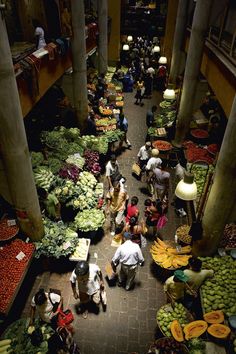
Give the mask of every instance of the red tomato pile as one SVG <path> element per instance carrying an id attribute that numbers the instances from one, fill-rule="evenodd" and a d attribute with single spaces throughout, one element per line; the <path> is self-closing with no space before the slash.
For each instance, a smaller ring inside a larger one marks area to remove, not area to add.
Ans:
<path id="1" fill-rule="evenodd" d="M 35 248 L 33 244 L 27 244 L 21 240 L 17 239 L 0 249 L 0 257 L 1 261 L 0 274 L 0 280 L 1 284 L 0 291 L 0 313 L 6 313 L 7 310 L 13 295 L 24 273 L 26 267 L 33 253 Z M 20 261 L 15 258 L 21 250 L 26 256 Z"/>
<path id="2" fill-rule="evenodd" d="M 214 158 L 209 153 L 206 149 L 199 147 L 191 141 L 188 141 L 183 144 L 186 149 L 185 155 L 188 162 L 193 162 L 200 161 L 208 163 L 208 164 L 212 164 L 214 160 Z"/>
<path id="3" fill-rule="evenodd" d="M 215 155 L 216 155 L 217 151 L 218 153 L 218 148 L 217 144 L 212 144 L 208 145 L 207 149 L 210 154 Z"/>
<path id="4" fill-rule="evenodd" d="M 5 241 L 10 239 L 16 235 L 19 230 L 18 226 L 16 225 L 12 226 L 8 226 L 7 219 L 2 219 L 4 220 L 0 221 L 0 239 L 1 241 Z"/>
<path id="5" fill-rule="evenodd" d="M 190 132 L 193 137 L 198 138 L 208 138 L 208 136 L 209 136 L 207 131 L 202 129 L 192 129 L 194 130 L 190 130 L 192 131 Z"/>
<path id="6" fill-rule="evenodd" d="M 158 141 L 154 141 L 152 144 L 153 147 L 161 151 L 168 151 L 172 149 L 172 145 L 169 142 L 161 140 L 156 140 Z"/>

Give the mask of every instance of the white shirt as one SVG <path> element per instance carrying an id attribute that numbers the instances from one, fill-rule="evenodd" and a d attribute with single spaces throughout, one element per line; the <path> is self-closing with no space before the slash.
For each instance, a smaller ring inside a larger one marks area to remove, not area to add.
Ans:
<path id="1" fill-rule="evenodd" d="M 153 171 L 155 175 L 155 187 L 161 190 L 164 190 L 168 184 L 167 181 L 168 181 L 170 177 L 170 173 L 166 171 L 162 171 L 161 169 L 157 168 L 156 167 Z"/>
<path id="2" fill-rule="evenodd" d="M 214 273 L 214 271 L 212 270 L 201 270 L 200 272 L 196 272 L 192 270 L 188 269 L 186 269 L 185 271 L 184 269 L 184 274 L 188 276 L 188 278 L 189 278 L 187 283 L 191 286 L 191 288 L 197 291 L 205 280 L 210 277 L 213 277 Z"/>
<path id="3" fill-rule="evenodd" d="M 45 293 L 47 297 L 47 301 L 42 305 L 38 305 L 36 306 L 35 301 L 35 297 L 32 298 L 31 305 L 32 307 L 36 307 L 38 312 L 41 319 L 45 322 L 50 323 L 51 319 L 54 315 L 55 314 L 53 311 L 53 307 L 52 302 L 54 305 L 56 302 L 60 302 L 61 298 L 60 295 L 52 293 L 50 293 L 50 300 L 51 298 L 52 304 L 50 301 L 48 297 L 49 295 L 48 293 Z"/>
<path id="4" fill-rule="evenodd" d="M 82 280 L 78 281 L 78 279 L 75 273 L 75 269 L 72 273 L 70 279 L 71 283 L 75 284 L 77 281 L 79 292 L 85 293 L 89 295 L 92 295 L 97 292 L 100 288 L 100 281 L 99 272 L 101 272 L 100 268 L 95 264 L 89 264 L 89 274 L 87 279 Z"/>
<path id="5" fill-rule="evenodd" d="M 156 157 L 151 157 L 148 161 L 147 163 L 146 170 L 152 170 L 158 167 L 160 167 L 161 163 L 162 165 L 162 160 L 160 158 Z"/>
<path id="6" fill-rule="evenodd" d="M 178 180 L 180 180 L 184 178 L 184 171 L 185 171 L 184 167 L 181 166 L 180 163 L 178 163 L 175 168 L 175 175 Z"/>
<path id="7" fill-rule="evenodd" d="M 131 240 L 128 240 L 120 246 L 118 248 L 113 258 L 112 257 L 112 262 L 117 266 L 120 262 L 124 265 L 133 265 L 142 264 L 144 260 L 141 250 L 138 244 L 133 243 Z"/>
<path id="8" fill-rule="evenodd" d="M 106 165 L 106 176 L 111 176 L 114 171 L 115 171 L 116 167 L 117 166 L 119 169 L 119 165 L 117 161 L 116 162 L 116 166 L 114 168 L 112 165 L 110 160 Z"/>
<path id="9" fill-rule="evenodd" d="M 150 66 L 147 70 L 147 71 L 151 76 L 152 78 L 154 73 L 155 73 L 155 69 L 151 67 Z"/>
<path id="10" fill-rule="evenodd" d="M 139 160 L 148 160 L 150 156 L 151 152 L 151 149 L 149 149 L 147 150 L 145 145 L 141 147 L 139 151 L 137 156 L 141 159 Z"/>
<path id="11" fill-rule="evenodd" d="M 46 43 L 44 37 L 44 30 L 40 27 L 36 27 L 35 32 L 35 36 L 39 37 L 38 44 L 38 48 L 36 49 L 38 49 L 42 48 L 46 46 Z"/>

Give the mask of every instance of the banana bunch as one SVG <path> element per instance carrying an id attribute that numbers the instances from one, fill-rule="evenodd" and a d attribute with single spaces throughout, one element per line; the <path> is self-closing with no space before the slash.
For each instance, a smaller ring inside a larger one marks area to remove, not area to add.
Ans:
<path id="1" fill-rule="evenodd" d="M 162 239 L 157 238 L 157 241 L 154 241 L 154 243 L 151 247 L 150 252 L 154 261 L 160 266 L 164 268 L 172 268 L 176 269 L 187 265 L 188 263 L 188 259 L 192 256 L 190 255 L 186 255 L 191 252 L 191 247 L 189 246 L 182 247 L 180 251 L 179 251 L 174 247 L 169 246 L 168 244 L 161 240 Z"/>

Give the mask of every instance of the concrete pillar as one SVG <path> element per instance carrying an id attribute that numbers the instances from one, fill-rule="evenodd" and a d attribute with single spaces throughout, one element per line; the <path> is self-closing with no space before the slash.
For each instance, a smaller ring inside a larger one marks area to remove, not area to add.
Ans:
<path id="1" fill-rule="evenodd" d="M 99 74 L 103 74 L 102 73 L 106 74 L 107 71 L 108 53 L 108 5 L 107 0 L 101 0 L 99 1 L 98 12 L 98 20 L 99 34 L 98 55 L 98 70 Z"/>
<path id="2" fill-rule="evenodd" d="M 108 62 L 112 65 L 116 65 L 116 62 L 119 60 L 120 56 L 120 32 L 121 10 L 121 1 L 119 0 L 113 1 L 115 0 L 108 0 L 108 10 L 109 18 L 110 16 L 112 22 L 111 29 L 110 38 L 108 46 Z"/>
<path id="3" fill-rule="evenodd" d="M 0 109 L 0 144 L 1 156 L 4 170 L 12 203 L 17 212 L 19 224 L 23 232 L 33 240 L 40 240 L 44 234 L 44 230 L 41 215 L 32 169 L 25 131 L 23 122 L 23 118 L 20 103 L 8 39 L 6 28 L 3 16 L 0 13 L 0 54 L 0 96 L 1 100 Z"/>
<path id="4" fill-rule="evenodd" d="M 87 85 L 87 74 L 86 53 L 85 30 L 85 24 L 84 1 L 82 0 L 71 0 L 72 25 L 73 29 L 72 48 L 72 54 L 73 76 L 73 87 L 74 105 L 76 113 L 77 121 L 78 125 L 82 131 L 82 133 L 85 128 L 88 114 Z"/>
<path id="5" fill-rule="evenodd" d="M 165 31 L 165 35 L 163 41 L 162 51 L 162 55 L 166 56 L 168 65 L 169 65 L 171 59 L 171 55 L 172 51 L 174 34 L 176 22 L 177 13 L 178 5 L 178 0 L 168 0 L 168 7 L 166 20 Z"/>
<path id="6" fill-rule="evenodd" d="M 175 146 L 181 146 L 189 129 L 190 123 L 192 119 L 193 108 L 196 90 L 198 82 L 198 77 L 200 72 L 200 68 L 202 59 L 203 51 L 208 24 L 212 0 L 197 0 L 195 9 L 194 14 L 192 27 L 186 63 L 184 78 L 183 83 L 183 87 L 180 104 L 179 113 L 177 118 L 176 133 L 175 138 L 173 142 Z"/>
<path id="7" fill-rule="evenodd" d="M 236 161 L 234 157 L 236 156 L 236 146 L 235 142 L 236 130 L 236 96 L 235 96 L 222 144 L 218 158 L 213 183 L 206 205 L 202 222 L 203 228 L 203 239 L 194 244 L 194 254 L 206 256 L 213 254 L 218 248 L 225 225 L 228 221 L 236 202 Z"/>
<path id="8" fill-rule="evenodd" d="M 180 65 L 183 52 L 183 43 L 186 29 L 187 15 L 188 4 L 188 0 L 179 0 L 175 30 L 173 43 L 172 54 L 170 72 L 169 81 L 170 83 L 174 83 L 176 82 L 176 78 L 180 75 Z"/>

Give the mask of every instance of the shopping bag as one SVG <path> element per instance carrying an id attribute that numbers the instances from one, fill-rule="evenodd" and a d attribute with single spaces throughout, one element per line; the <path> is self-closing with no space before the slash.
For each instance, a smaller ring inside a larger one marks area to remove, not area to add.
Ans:
<path id="1" fill-rule="evenodd" d="M 69 309 L 68 309 L 64 311 L 60 309 L 59 309 L 57 313 L 57 326 L 60 327 L 66 327 L 70 325 L 73 321 L 74 320 L 74 316 L 71 310 Z"/>
<path id="2" fill-rule="evenodd" d="M 138 176 L 140 176 L 141 172 L 141 170 L 140 166 L 136 163 L 135 162 L 132 166 L 132 173 Z"/>
<path id="3" fill-rule="evenodd" d="M 167 215 L 163 215 L 158 219 L 157 224 L 157 229 L 162 229 L 166 224 L 168 220 L 166 216 Z"/>

